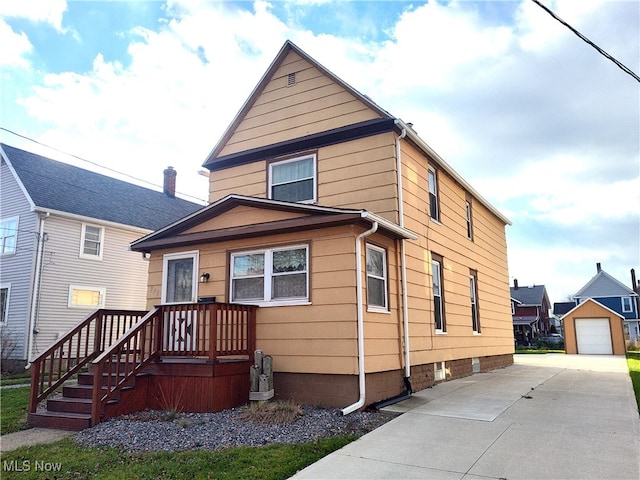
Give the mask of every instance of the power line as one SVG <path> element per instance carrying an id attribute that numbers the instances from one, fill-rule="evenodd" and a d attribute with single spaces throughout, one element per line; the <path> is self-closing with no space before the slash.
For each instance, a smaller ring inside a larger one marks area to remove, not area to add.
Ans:
<path id="1" fill-rule="evenodd" d="M 633 77 L 636 81 L 640 82 L 640 77 L 634 72 L 601 48 L 559 17 L 552 11 L 537 0 L 531 0 L 538 5 L 556 20 L 565 26 L 581 39 L 599 52 L 603 56 L 611 61 L 627 74 Z"/>
<path id="2" fill-rule="evenodd" d="M 55 151 L 82 161 L 114 173 L 131 179 L 140 182 L 162 189 L 162 186 L 148 181 L 116 170 L 86 159 L 51 146 L 3 127 L 0 127 L 0 130 L 4 131 Z M 206 203 L 206 201 L 198 197 L 180 192 L 176 192 L 183 196 L 191 198 Z"/>

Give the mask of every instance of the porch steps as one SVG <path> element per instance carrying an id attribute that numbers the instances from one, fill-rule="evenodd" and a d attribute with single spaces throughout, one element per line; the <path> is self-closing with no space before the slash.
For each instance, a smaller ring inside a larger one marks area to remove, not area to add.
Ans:
<path id="1" fill-rule="evenodd" d="M 37 411 L 28 415 L 28 422 L 30 426 L 75 431 L 79 431 L 91 426 L 92 401 L 94 377 L 92 373 L 86 372 L 78 374 L 76 384 L 63 385 L 62 392 L 47 399 L 44 406 L 39 407 Z M 102 390 L 106 393 L 106 386 L 109 381 L 108 373 L 102 376 Z M 124 391 L 133 388 L 134 384 L 124 387 Z M 111 383 L 119 381 L 112 374 Z M 117 403 L 117 399 L 109 401 L 110 404 Z"/>

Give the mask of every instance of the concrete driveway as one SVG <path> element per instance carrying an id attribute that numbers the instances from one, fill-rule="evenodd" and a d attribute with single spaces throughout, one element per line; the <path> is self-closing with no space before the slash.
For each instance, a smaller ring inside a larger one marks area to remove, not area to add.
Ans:
<path id="1" fill-rule="evenodd" d="M 640 420 L 625 358 L 618 356 L 548 355 L 516 355 L 514 366 L 445 383 L 414 394 L 412 398 L 387 408 L 402 415 L 296 474 L 293 479 L 595 479 L 640 479 Z"/>

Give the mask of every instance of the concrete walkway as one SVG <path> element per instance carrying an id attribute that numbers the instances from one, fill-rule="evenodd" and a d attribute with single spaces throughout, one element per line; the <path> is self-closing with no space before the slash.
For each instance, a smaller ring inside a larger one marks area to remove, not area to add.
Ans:
<path id="1" fill-rule="evenodd" d="M 65 438 L 72 435 L 77 432 L 70 431 L 39 428 L 31 428 L 29 429 L 20 431 L 0 436 L 0 453 L 4 453 L 18 448 L 24 446 L 30 446 L 38 444 L 49 443 Z"/>
<path id="2" fill-rule="evenodd" d="M 449 382 L 414 394 L 412 398 L 387 408 L 402 415 L 296 474 L 293 479 L 510 479 L 623 479 L 638 480 L 640 476 L 640 420 L 625 357 L 549 354 L 545 355 L 516 355 L 514 366 Z"/>

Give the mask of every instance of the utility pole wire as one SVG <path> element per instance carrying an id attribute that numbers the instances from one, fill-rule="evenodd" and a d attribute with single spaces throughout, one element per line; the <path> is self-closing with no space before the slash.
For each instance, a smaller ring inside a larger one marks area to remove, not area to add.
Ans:
<path id="1" fill-rule="evenodd" d="M 531 0 L 538 5 L 556 20 L 568 28 L 581 39 L 594 48 L 603 56 L 611 61 L 627 74 L 633 77 L 636 81 L 640 82 L 640 77 L 634 72 L 601 48 L 559 17 L 552 11 L 537 0 Z"/>

